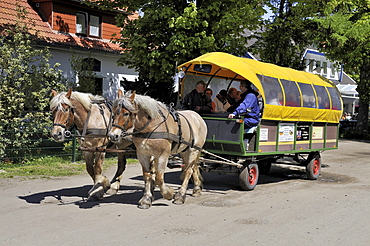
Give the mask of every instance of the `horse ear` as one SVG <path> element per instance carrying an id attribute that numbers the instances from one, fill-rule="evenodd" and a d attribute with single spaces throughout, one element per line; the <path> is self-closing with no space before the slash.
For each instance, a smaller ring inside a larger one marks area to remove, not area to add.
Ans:
<path id="1" fill-rule="evenodd" d="M 57 96 L 58 93 L 54 90 L 52 89 L 51 93 L 53 97 Z"/>
<path id="2" fill-rule="evenodd" d="M 130 101 L 132 101 L 133 102 L 135 98 L 136 92 L 137 91 L 133 91 L 130 97 Z"/>
<path id="3" fill-rule="evenodd" d="M 122 97 L 123 95 L 123 93 L 121 89 L 118 89 L 117 94 L 118 94 L 118 98 Z"/>
<path id="4" fill-rule="evenodd" d="M 66 95 L 65 96 L 69 99 L 71 97 L 72 91 L 72 86 L 68 91 Z"/>

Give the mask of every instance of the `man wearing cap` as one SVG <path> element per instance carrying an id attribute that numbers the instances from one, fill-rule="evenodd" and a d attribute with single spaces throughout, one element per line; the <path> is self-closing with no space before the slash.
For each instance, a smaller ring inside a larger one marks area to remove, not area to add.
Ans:
<path id="1" fill-rule="evenodd" d="M 183 101 L 182 102 L 182 109 L 189 110 L 193 110 L 199 113 L 210 113 L 212 109 L 212 100 L 204 95 L 204 92 L 206 88 L 206 83 L 203 81 L 198 81 L 195 88 L 189 93 L 185 96 Z"/>

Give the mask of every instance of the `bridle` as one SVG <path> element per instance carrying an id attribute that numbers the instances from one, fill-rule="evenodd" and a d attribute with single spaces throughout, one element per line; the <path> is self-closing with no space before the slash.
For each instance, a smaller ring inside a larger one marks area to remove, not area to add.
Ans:
<path id="1" fill-rule="evenodd" d="M 69 106 L 70 110 L 70 112 L 68 112 L 68 117 L 65 123 L 65 124 L 58 123 L 54 123 L 54 121 L 56 117 L 54 117 L 53 123 L 53 127 L 55 126 L 59 126 L 65 129 L 64 135 L 66 136 L 64 137 L 69 137 L 73 134 L 68 130 L 68 128 L 72 128 L 74 124 L 74 112 L 73 108 Z M 59 111 L 61 110 L 56 110 L 55 116 Z M 70 126 L 67 125 L 71 124 L 70 125 Z M 71 122 L 73 123 L 70 123 Z"/>
<path id="2" fill-rule="evenodd" d="M 137 134 L 141 132 L 148 127 L 148 126 L 151 122 L 152 118 L 149 116 L 148 115 L 148 120 L 144 125 L 142 128 L 135 130 L 137 131 L 129 132 L 127 131 L 127 127 L 129 123 L 129 120 L 127 120 L 123 126 L 113 123 L 112 126 L 120 129 L 121 131 L 121 137 L 123 138 L 128 136 Z M 134 126 L 134 120 L 137 114 L 132 112 L 128 109 L 122 105 L 120 105 L 118 110 L 119 110 L 120 113 L 122 109 L 123 108 L 129 112 L 129 116 Z M 114 120 L 114 114 L 113 116 L 113 122 Z"/>

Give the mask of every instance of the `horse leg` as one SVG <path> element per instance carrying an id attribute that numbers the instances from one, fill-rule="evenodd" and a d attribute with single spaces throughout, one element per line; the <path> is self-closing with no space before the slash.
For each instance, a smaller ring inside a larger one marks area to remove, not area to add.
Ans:
<path id="1" fill-rule="evenodd" d="M 154 199 L 153 192 L 155 184 L 154 185 L 153 175 L 152 171 L 155 170 L 150 166 L 153 165 L 153 161 L 137 153 L 137 156 L 142 166 L 143 177 L 144 183 L 144 190 L 143 197 L 139 200 L 139 204 L 138 207 L 142 209 L 146 209 L 150 208 Z"/>
<path id="2" fill-rule="evenodd" d="M 173 204 L 183 204 L 185 201 L 186 197 L 186 193 L 189 181 L 191 176 L 193 176 L 194 182 L 193 196 L 199 196 L 200 194 L 202 181 L 201 181 L 199 169 L 197 163 L 199 156 L 199 155 L 198 151 L 194 152 L 186 152 L 185 154 L 181 153 L 181 155 L 185 164 L 185 166 L 181 177 L 183 181 L 181 186 L 174 198 Z"/>
<path id="3" fill-rule="evenodd" d="M 163 154 L 159 157 L 156 175 L 155 179 L 156 185 L 158 185 L 159 188 L 163 198 L 168 200 L 172 200 L 174 196 L 174 190 L 173 188 L 166 185 L 164 181 L 164 174 L 166 166 L 167 166 L 168 160 L 169 155 Z"/>
<path id="4" fill-rule="evenodd" d="M 110 183 L 111 183 L 110 189 L 107 192 L 107 194 L 112 195 L 116 194 L 118 191 L 120 187 L 120 183 L 122 176 L 123 172 L 125 171 L 126 165 L 126 155 L 123 153 L 119 153 L 117 154 L 118 158 L 118 165 L 116 173 Z"/>
<path id="5" fill-rule="evenodd" d="M 92 152 L 88 152 L 84 151 L 82 152 L 86 163 L 86 170 L 91 177 L 93 181 L 95 180 L 94 167 L 94 153 Z"/>
<path id="6" fill-rule="evenodd" d="M 105 154 L 104 152 L 96 152 L 95 155 L 94 173 L 95 177 L 94 182 L 94 186 L 90 189 L 89 193 L 88 200 L 99 200 L 103 198 L 104 194 L 110 187 L 110 183 L 108 179 L 102 173 L 102 165 L 104 160 Z"/>
<path id="7" fill-rule="evenodd" d="M 193 166 L 193 174 L 192 172 L 193 181 L 194 185 L 192 195 L 193 197 L 197 197 L 201 196 L 201 192 L 203 187 L 203 180 L 202 176 L 200 172 L 198 161 L 198 158 L 196 162 Z"/>

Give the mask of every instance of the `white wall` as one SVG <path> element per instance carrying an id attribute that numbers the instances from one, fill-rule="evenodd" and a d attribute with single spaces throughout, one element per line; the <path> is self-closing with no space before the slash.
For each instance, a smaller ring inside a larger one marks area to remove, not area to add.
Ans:
<path id="1" fill-rule="evenodd" d="M 129 69 L 125 66 L 118 66 L 117 62 L 119 55 L 112 53 L 95 51 L 91 51 L 91 53 L 78 50 L 74 50 L 75 55 L 80 56 L 85 58 L 89 57 L 94 58 L 101 61 L 101 72 L 96 72 L 96 76 L 103 79 L 103 96 L 108 99 L 112 100 L 116 98 L 117 91 L 120 87 L 120 82 L 123 77 L 133 81 L 137 78 L 138 74 L 135 70 Z M 51 47 L 50 51 L 53 57 L 49 60 L 52 65 L 56 63 L 60 63 L 59 69 L 62 70 L 65 77 L 75 82 L 71 68 L 70 61 L 72 54 L 69 48 L 65 49 Z"/>
<path id="2" fill-rule="evenodd" d="M 307 49 L 304 58 L 306 66 L 305 71 L 316 74 L 319 74 L 328 79 L 333 80 L 340 80 L 341 72 L 341 67 L 337 64 L 327 59 L 324 54 L 318 52 L 318 51 L 310 49 Z"/>

